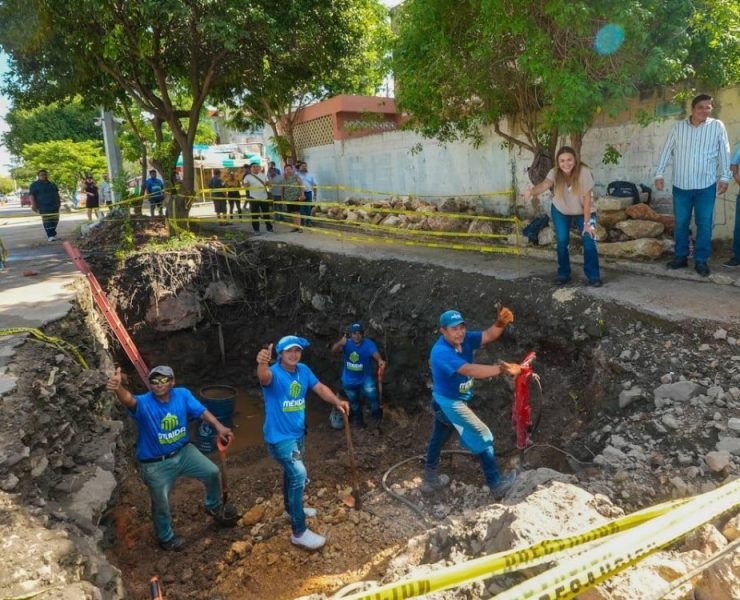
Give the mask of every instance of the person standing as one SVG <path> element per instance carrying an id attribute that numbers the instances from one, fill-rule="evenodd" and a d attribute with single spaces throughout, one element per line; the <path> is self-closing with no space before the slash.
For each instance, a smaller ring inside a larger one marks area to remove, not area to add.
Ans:
<path id="1" fill-rule="evenodd" d="M 735 219 L 733 239 L 733 257 L 722 265 L 729 268 L 740 267 L 740 188 L 736 199 L 735 214 Z M 734 151 L 730 161 L 730 167 L 732 175 L 736 183 L 740 186 L 740 143 L 738 143 Z"/>
<path id="2" fill-rule="evenodd" d="M 221 173 L 220 169 L 215 169 L 211 178 L 208 184 L 208 188 L 212 190 L 211 195 L 217 220 L 225 220 L 227 216 L 226 213 L 226 192 L 219 191 L 225 188 L 225 184 L 221 177 Z"/>
<path id="3" fill-rule="evenodd" d="M 173 369 L 165 364 L 151 369 L 148 375 L 151 391 L 138 395 L 132 395 L 121 383 L 121 368 L 117 368 L 114 375 L 107 380 L 106 389 L 114 392 L 118 400 L 138 424 L 136 452 L 140 475 L 150 492 L 153 522 L 160 547 L 165 550 L 180 552 L 185 548 L 185 540 L 174 533 L 168 495 L 179 477 L 188 477 L 200 480 L 205 486 L 205 511 L 223 525 L 232 522 L 236 515 L 234 507 L 228 504 L 222 506 L 221 480 L 218 467 L 189 442 L 188 431 L 188 419 L 199 418 L 210 424 L 222 440 L 229 442 L 233 437 L 232 431 L 223 425 L 185 387 L 175 387 L 175 378 Z"/>
<path id="4" fill-rule="evenodd" d="M 562 146 L 556 154 L 556 167 L 550 170 L 543 181 L 524 192 L 524 197 L 527 201 L 553 187 L 553 199 L 551 209 L 551 216 L 556 237 L 558 266 L 556 285 L 565 285 L 571 281 L 571 268 L 569 256 L 570 232 L 574 222 L 582 237 L 584 257 L 584 272 L 589 286 L 598 287 L 602 286 L 597 248 L 595 238 L 596 215 L 592 207 L 592 197 L 594 182 L 591 171 L 579 158 L 575 150 L 567 146 Z"/>
<path id="5" fill-rule="evenodd" d="M 228 189 L 228 198 L 229 218 L 234 220 L 234 214 L 235 208 L 238 215 L 238 219 L 242 219 L 241 194 L 241 184 L 240 179 L 235 169 L 231 168 L 227 171 L 227 176 L 225 184 Z"/>
<path id="6" fill-rule="evenodd" d="M 331 351 L 335 353 L 343 352 L 343 361 L 342 383 L 345 394 L 349 400 L 353 425 L 364 429 L 365 425 L 361 403 L 361 395 L 365 396 L 369 404 L 374 427 L 380 427 L 382 415 L 374 365 L 374 361 L 378 363 L 378 368 L 385 369 L 386 364 L 379 352 L 376 344 L 372 339 L 364 337 L 364 326 L 360 323 L 353 323 L 350 327 L 349 334 L 345 333 L 342 338 L 332 346 Z"/>
<path id="7" fill-rule="evenodd" d="M 300 207 L 300 211 L 303 216 L 300 223 L 305 226 L 311 226 L 312 222 L 310 218 L 312 214 L 313 202 L 318 202 L 318 183 L 314 174 L 309 172 L 307 163 L 305 161 L 300 163 L 299 168 L 299 176 L 303 182 L 304 192 L 305 204 Z"/>
<path id="8" fill-rule="evenodd" d="M 257 355 L 257 375 L 263 392 L 265 407 L 264 438 L 270 454 L 283 468 L 283 493 L 285 510 L 291 521 L 292 534 L 290 540 L 293 544 L 309 549 L 317 549 L 325 544 L 325 537 L 311 531 L 306 525 L 306 517 L 316 516 L 316 510 L 303 506 L 303 497 L 307 474 L 303 459 L 304 451 L 306 396 L 311 389 L 324 401 L 334 406 L 345 415 L 349 413 L 348 403 L 338 398 L 327 386 L 320 382 L 309 367 L 301 362 L 302 351 L 310 345 L 306 339 L 292 335 L 281 338 L 276 345 L 277 362 L 270 366 L 273 344 L 259 351 Z"/>
<path id="9" fill-rule="evenodd" d="M 284 220 L 284 216 L 275 214 L 277 212 L 285 212 L 285 207 L 281 204 L 282 196 L 282 189 L 281 185 L 282 181 L 282 174 L 280 169 L 276 167 L 274 162 L 270 162 L 270 166 L 267 172 L 267 179 L 269 187 L 269 196 L 272 201 L 273 211 L 276 221 L 280 220 Z"/>
<path id="10" fill-rule="evenodd" d="M 694 258 L 695 271 L 704 278 L 710 274 L 708 263 L 711 253 L 713 217 L 716 196 L 726 192 L 730 179 L 729 140 L 723 121 L 709 117 L 713 109 L 713 98 L 705 93 L 692 98 L 690 117 L 676 123 L 671 129 L 661 152 L 655 175 L 656 190 L 663 191 L 665 186 L 664 175 L 669 163 L 673 163 L 672 191 L 673 195 L 673 210 L 675 218 L 675 244 L 674 257 L 667 265 L 670 270 L 688 267 L 690 224 L 693 211 L 697 230 Z"/>
<path id="11" fill-rule="evenodd" d="M 273 232 L 272 217 L 272 209 L 270 201 L 266 182 L 260 174 L 260 165 L 253 162 L 250 166 L 250 171 L 245 177 L 243 182 L 247 190 L 247 195 L 249 199 L 250 210 L 252 217 L 252 228 L 255 233 L 260 232 L 260 222 L 264 221 L 267 232 Z"/>
<path id="12" fill-rule="evenodd" d="M 100 219 L 100 213 L 99 208 L 100 198 L 98 188 L 94 181 L 93 175 L 88 173 L 83 181 L 82 190 L 86 197 L 86 201 L 87 217 L 88 221 L 92 221 L 92 215 L 95 214 L 96 219 Z"/>
<path id="13" fill-rule="evenodd" d="M 294 174 L 293 165 L 287 164 L 284 169 L 285 173 L 281 182 L 281 195 L 286 207 L 286 212 L 297 214 L 294 219 L 295 227 L 290 231 L 299 233 L 301 221 L 299 216 L 301 207 L 300 203 L 304 200 L 304 189 L 302 181 L 300 177 Z"/>
<path id="14" fill-rule="evenodd" d="M 112 187 L 107 173 L 102 174 L 102 180 L 99 187 L 100 197 L 104 207 L 106 207 L 110 211 L 112 207 L 113 200 Z"/>
<path id="15" fill-rule="evenodd" d="M 37 174 L 37 180 L 32 183 L 29 190 L 31 198 L 31 207 L 33 211 L 40 214 L 42 218 L 42 223 L 49 242 L 57 241 L 57 227 L 59 223 L 61 200 L 58 188 L 54 183 L 49 180 L 47 169 L 40 169 Z"/>
<path id="16" fill-rule="evenodd" d="M 149 176 L 144 183 L 144 193 L 148 195 L 148 199 L 150 208 L 150 216 L 155 216 L 155 209 L 157 209 L 159 216 L 163 216 L 164 192 L 164 183 L 159 177 L 158 179 L 156 170 L 153 169 L 149 171 Z"/>
<path id="17" fill-rule="evenodd" d="M 484 331 L 467 331 L 464 318 L 458 310 L 448 310 L 440 315 L 439 322 L 441 335 L 432 348 L 430 359 L 433 383 L 433 408 L 435 416 L 432 434 L 428 443 L 422 489 L 423 493 L 430 493 L 448 484 L 449 476 L 438 473 L 441 449 L 455 431 L 460 437 L 461 445 L 479 458 L 487 485 L 497 499 L 501 499 L 512 486 L 516 478 L 516 470 L 504 476 L 500 475 L 494 451 L 492 432 L 469 407 L 475 380 L 505 375 L 516 376 L 522 371 L 518 364 L 502 362 L 496 365 L 473 363 L 473 353 L 483 346 L 498 339 L 506 328 L 514 319 L 513 313 L 507 308 L 501 308 L 494 324 Z"/>

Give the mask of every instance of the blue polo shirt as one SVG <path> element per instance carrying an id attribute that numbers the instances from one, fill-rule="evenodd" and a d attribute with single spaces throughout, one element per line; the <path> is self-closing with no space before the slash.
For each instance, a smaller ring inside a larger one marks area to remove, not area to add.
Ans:
<path id="1" fill-rule="evenodd" d="M 160 402 L 151 391 L 143 394 L 134 396 L 137 402 L 136 408 L 128 411 L 138 424 L 138 429 L 136 459 L 150 459 L 169 454 L 182 448 L 189 442 L 187 427 L 189 418 L 199 418 L 206 409 L 194 396 L 189 390 L 183 387 L 175 387 L 170 390 L 170 396 L 168 402 Z"/>
<path id="2" fill-rule="evenodd" d="M 265 404 L 265 420 L 263 428 L 264 438 L 267 443 L 274 444 L 288 440 L 295 440 L 303 438 L 305 434 L 305 411 L 306 397 L 309 391 L 319 383 L 318 379 L 308 366 L 302 363 L 298 363 L 294 372 L 286 371 L 278 362 L 269 367 L 272 374 L 272 380 L 268 386 L 262 386 Z"/>
<path id="3" fill-rule="evenodd" d="M 374 341 L 368 338 L 364 338 L 358 346 L 350 337 L 343 348 L 343 356 L 344 362 L 343 366 L 342 381 L 343 385 L 352 387 L 362 385 L 365 379 L 373 375 L 373 356 L 378 350 L 377 346 Z"/>
<path id="4" fill-rule="evenodd" d="M 482 331 L 468 331 L 461 345 L 463 350 L 459 353 L 442 335 L 433 346 L 430 356 L 433 384 L 433 392 L 450 399 L 468 401 L 472 398 L 472 390 L 474 383 L 474 378 L 462 375 L 457 372 L 464 365 L 473 362 L 473 352 L 481 347 L 482 339 Z"/>
<path id="5" fill-rule="evenodd" d="M 40 212 L 48 212 L 57 211 L 60 206 L 60 198 L 58 188 L 55 184 L 48 180 L 44 181 L 36 180 L 31 185 L 29 189 L 29 194 L 35 198 L 37 206 Z"/>
<path id="6" fill-rule="evenodd" d="M 155 177 L 150 177 L 144 182 L 144 187 L 146 191 L 150 196 L 151 200 L 158 200 L 163 199 L 164 182 L 160 179 Z"/>

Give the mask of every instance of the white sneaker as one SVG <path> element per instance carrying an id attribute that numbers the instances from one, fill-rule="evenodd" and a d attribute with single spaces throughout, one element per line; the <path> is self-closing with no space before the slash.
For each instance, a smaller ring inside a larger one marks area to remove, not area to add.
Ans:
<path id="1" fill-rule="evenodd" d="M 291 541 L 294 545 L 301 546 L 307 549 L 314 550 L 322 547 L 326 541 L 325 537 L 315 533 L 308 529 L 307 529 L 299 536 L 291 535 Z"/>
<path id="2" fill-rule="evenodd" d="M 317 508 L 308 507 L 304 506 L 304 513 L 306 518 L 312 518 L 317 516 Z M 290 514 L 286 511 L 284 511 L 283 516 L 286 520 L 290 520 L 291 518 Z"/>
<path id="3" fill-rule="evenodd" d="M 49 236 L 48 238 L 48 242 L 53 242 L 57 241 L 57 238 L 54 236 Z"/>

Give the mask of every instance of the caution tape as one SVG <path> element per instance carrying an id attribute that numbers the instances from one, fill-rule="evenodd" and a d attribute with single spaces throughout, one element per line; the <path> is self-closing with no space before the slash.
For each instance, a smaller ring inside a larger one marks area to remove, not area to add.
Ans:
<path id="1" fill-rule="evenodd" d="M 40 330 L 36 328 L 18 327 L 12 328 L 0 329 L 0 336 L 7 336 L 28 333 L 41 342 L 47 343 L 56 347 L 63 351 L 67 351 L 72 354 L 83 369 L 89 369 L 87 362 L 75 346 L 61 338 L 46 335 Z"/>
<path id="2" fill-rule="evenodd" d="M 706 522 L 740 504 L 740 479 L 715 490 L 692 499 L 679 499 L 644 509 L 582 533 L 567 537 L 544 540 L 525 548 L 506 551 L 461 563 L 415 579 L 388 584 L 378 588 L 346 597 L 346 600 L 401 600 L 516 571 L 556 560 L 562 553 L 589 548 L 587 552 L 580 552 L 580 557 L 568 559 L 567 564 L 550 570 L 497 596 L 495 600 L 522 600 L 530 598 L 543 600 L 572 598 L 613 575 Z M 598 547 L 587 546 L 598 541 Z M 574 567 L 574 560 L 578 561 L 579 567 Z M 663 540 L 658 545 L 653 540 Z"/>
<path id="3" fill-rule="evenodd" d="M 710 492 L 700 495 L 680 506 L 632 530 L 621 533 L 584 555 L 530 579 L 496 596 L 496 600 L 564 600 L 571 599 L 620 572 L 638 563 L 649 555 L 672 543 L 703 524 L 740 505 L 740 478 Z"/>

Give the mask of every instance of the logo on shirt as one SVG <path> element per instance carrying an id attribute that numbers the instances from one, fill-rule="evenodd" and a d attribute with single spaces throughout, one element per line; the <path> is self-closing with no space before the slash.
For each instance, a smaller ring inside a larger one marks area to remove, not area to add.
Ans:
<path id="1" fill-rule="evenodd" d="M 474 384 L 474 378 L 470 378 L 463 382 L 459 385 L 459 393 L 464 394 L 470 391 L 472 388 Z"/>
<path id="2" fill-rule="evenodd" d="M 358 372 L 363 371 L 363 364 L 359 362 L 361 356 L 355 351 L 354 351 L 348 356 L 349 360 L 346 364 L 346 370 L 351 371 Z"/>
<path id="3" fill-rule="evenodd" d="M 355 351 L 353 351 L 349 356 L 350 361 L 356 363 L 358 362 L 360 358 L 359 354 Z"/>
<path id="4" fill-rule="evenodd" d="M 160 426 L 161 430 L 166 431 L 170 431 L 176 428 L 179 424 L 179 420 L 177 416 L 172 414 L 168 412 L 166 416 L 161 419 Z"/>
<path id="5" fill-rule="evenodd" d="M 301 396 L 302 389 L 302 385 L 297 381 L 293 381 L 290 385 L 289 390 L 289 394 L 291 398 L 296 399 Z"/>
<path id="6" fill-rule="evenodd" d="M 305 410 L 305 397 L 291 400 L 284 400 L 282 406 L 282 412 L 299 412 Z"/>
<path id="7" fill-rule="evenodd" d="M 160 427 L 161 431 L 158 434 L 158 439 L 159 443 L 164 445 L 174 443 L 184 438 L 187 434 L 187 430 L 185 426 L 179 427 L 179 420 L 177 416 L 168 412 L 160 421 Z"/>

